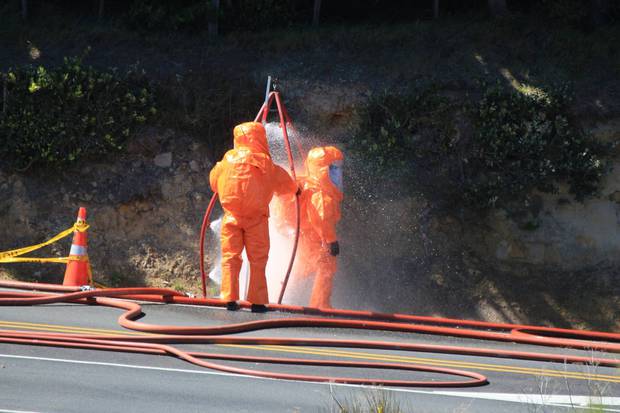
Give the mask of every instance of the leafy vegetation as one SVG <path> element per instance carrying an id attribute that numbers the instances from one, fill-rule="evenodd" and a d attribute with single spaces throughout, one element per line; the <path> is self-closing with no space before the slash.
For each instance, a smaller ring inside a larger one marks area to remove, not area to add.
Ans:
<path id="1" fill-rule="evenodd" d="M 304 2 L 296 1 L 266 0 L 238 0 L 234 2 L 223 2 L 217 11 L 211 1 L 202 1 L 186 0 L 171 2 L 164 0 L 135 0 L 129 3 L 129 8 L 122 16 L 128 27 L 134 30 L 145 32 L 203 32 L 208 30 L 208 23 L 218 21 L 226 32 L 239 31 L 244 32 L 276 27 L 288 27 L 304 20 L 305 15 L 310 16 L 309 10 L 311 6 L 298 4 Z"/>
<path id="2" fill-rule="evenodd" d="M 215 11 L 210 1 L 179 1 L 171 2 L 167 1 L 135 0 L 131 4 L 125 16 L 125 19 L 129 27 L 141 31 L 179 31 L 183 30 L 200 31 L 206 29 L 206 22 L 215 18 Z"/>
<path id="3" fill-rule="evenodd" d="M 582 23 L 588 16 L 589 12 L 587 4 L 580 0 L 541 0 L 541 7 L 545 13 L 550 17 L 558 20 L 563 23 L 571 25 L 576 25 Z"/>
<path id="4" fill-rule="evenodd" d="M 411 90 L 401 95 L 385 94 L 372 97 L 358 113 L 361 127 L 354 134 L 351 149 L 356 150 L 380 171 L 393 171 L 415 174 L 422 172 L 421 168 L 431 169 L 429 176 L 440 177 L 445 169 L 453 171 L 448 182 L 452 194 L 476 209 L 483 209 L 525 199 L 531 191 L 556 192 L 560 184 L 566 183 L 571 193 L 579 200 L 595 193 L 602 177 L 609 168 L 605 157 L 610 149 L 584 133 L 572 115 L 569 105 L 572 100 L 566 88 L 548 93 L 536 88 L 520 86 L 517 90 L 499 84 L 484 87 L 481 99 L 471 99 L 461 107 L 444 97 L 435 85 Z M 460 117 L 464 117 L 472 131 L 456 130 Z"/>
<path id="5" fill-rule="evenodd" d="M 120 2 L 108 2 L 101 0 L 94 2 L 76 2 L 68 0 L 58 0 L 39 2 L 25 0 L 8 2 L 0 8 L 0 14 L 5 10 L 26 19 L 45 16 L 50 9 L 57 10 L 58 14 L 64 15 L 105 17 L 125 21 L 129 27 L 142 31 L 207 31 L 207 23 L 218 18 L 227 31 L 262 29 L 266 27 L 286 27 L 296 24 L 309 24 L 313 19 L 315 7 L 319 5 L 320 22 L 337 23 L 384 22 L 389 23 L 429 19 L 436 15 L 433 9 L 433 2 L 393 1 L 387 2 L 379 0 L 326 2 L 321 3 L 314 0 L 229 0 L 219 2 L 219 13 L 210 0 L 180 0 L 173 2 L 162 0 L 131 0 Z M 507 0 L 503 2 L 484 0 L 440 0 L 437 12 L 438 17 L 454 14 L 476 13 L 505 14 L 509 12 L 543 16 L 557 19 L 563 23 L 583 25 L 589 21 L 598 24 L 617 18 L 620 14 L 620 7 L 613 0 Z"/>
<path id="6" fill-rule="evenodd" d="M 134 67 L 122 72 L 115 70 L 102 71 L 83 65 L 82 58 L 64 58 L 63 64 L 52 68 L 29 65 L 11 69 L 1 75 L 3 83 L 2 104 L 0 115 L 0 158 L 5 166 L 18 169 L 24 169 L 34 166 L 59 167 L 86 157 L 99 156 L 122 149 L 125 142 L 135 131 L 138 126 L 145 123 L 156 111 L 153 94 L 145 75 Z"/>
<path id="7" fill-rule="evenodd" d="M 473 142 L 466 160 L 471 174 L 466 189 L 466 195 L 472 203 L 482 206 L 486 204 L 490 206 L 521 197 L 534 189 L 544 192 L 557 192 L 559 183 L 568 183 L 570 191 L 578 200 L 595 193 L 601 178 L 608 168 L 605 159 L 606 147 L 583 132 L 571 115 L 569 107 L 571 97 L 565 89 L 551 92 L 544 92 L 538 89 L 509 90 L 497 85 L 488 88 L 472 114 L 474 127 Z"/>
<path id="8" fill-rule="evenodd" d="M 439 95 L 437 87 L 431 85 L 415 87 L 401 94 L 396 95 L 385 92 L 369 97 L 367 104 L 358 109 L 357 114 L 359 121 L 351 149 L 363 155 L 377 172 L 384 172 L 398 166 L 404 166 L 417 157 L 430 155 L 435 151 L 445 152 L 448 148 L 453 132 L 451 125 L 444 121 L 452 109 L 448 99 Z"/>
<path id="9" fill-rule="evenodd" d="M 234 2 L 224 2 L 221 12 L 221 18 L 222 24 L 227 31 L 260 31 L 266 28 L 281 27 L 289 27 L 304 20 L 306 14 L 306 21 L 310 20 L 310 16 L 311 5 L 307 2 L 296 0 L 292 1 L 270 0 L 238 0 Z"/>
<path id="10" fill-rule="evenodd" d="M 431 176 L 447 178 L 449 191 L 479 208 L 510 202 L 535 188 L 551 192 L 565 181 L 579 198 L 594 192 L 598 181 L 605 170 L 604 149 L 583 134 L 570 112 L 566 98 L 552 92 L 544 100 L 526 92 L 500 88 L 487 94 L 472 79 L 483 77 L 488 83 L 500 78 L 505 65 L 517 79 L 533 84 L 545 84 L 550 79 L 574 83 L 583 101 L 595 98 L 609 114 L 618 109 L 613 98 L 620 59 L 613 39 L 620 28 L 611 24 L 589 32 L 567 22 L 573 9 L 582 19 L 587 17 L 582 6 L 572 0 L 532 1 L 507 17 L 493 20 L 482 14 L 464 20 L 463 16 L 441 16 L 440 20 L 390 25 L 335 25 L 314 29 L 272 31 L 272 25 L 260 32 L 231 34 L 213 42 L 194 34 L 170 34 L 177 31 L 202 31 L 209 17 L 210 2 L 181 1 L 174 4 L 160 0 L 136 0 L 110 11 L 109 21 L 101 20 L 97 30 L 89 30 L 89 23 L 57 31 L 63 44 L 79 36 L 79 42 L 106 47 L 117 43 L 130 44 L 136 33 L 118 27 L 106 33 L 105 28 L 118 18 L 125 22 L 133 20 L 132 30 L 149 30 L 146 40 L 110 54 L 100 53 L 99 60 L 118 54 L 122 57 L 138 55 L 161 76 L 150 83 L 130 69 L 145 85 L 151 101 L 154 89 L 158 97 L 159 125 L 184 132 L 207 142 L 213 158 L 218 158 L 230 142 L 230 131 L 235 123 L 252 118 L 262 97 L 261 89 L 251 77 L 255 69 L 229 71 L 231 49 L 239 56 L 263 56 L 258 71 L 265 67 L 265 55 L 281 63 L 286 76 L 311 79 L 317 73 L 315 65 L 290 66 L 282 57 L 297 53 L 303 61 L 323 62 L 327 55 L 334 68 L 359 66 L 361 83 L 371 74 L 388 79 L 386 85 L 419 83 L 399 93 L 375 93 L 357 112 L 361 121 L 351 149 L 362 153 L 377 172 L 426 168 Z M 126 138 L 124 131 L 133 132 L 147 114 L 138 109 L 133 120 L 115 115 L 116 125 L 129 125 L 110 134 L 115 143 L 106 145 L 100 134 L 87 128 L 81 111 L 60 109 L 41 100 L 31 112 L 26 107 L 20 116 L 43 119 L 38 136 L 52 136 L 60 131 L 53 123 L 63 118 L 67 136 L 87 136 L 100 144 L 80 143 L 96 149 L 94 155 L 117 150 Z M 222 2 L 220 24 L 227 31 L 260 30 L 266 18 L 289 14 L 288 22 L 311 14 L 310 2 L 265 0 L 257 1 L 240 12 L 236 9 L 247 1 Z M 68 139 L 53 139 L 53 145 L 37 143 L 40 138 L 15 132 L 28 121 L 14 116 L 10 135 L 2 128 L 0 137 L 15 145 L 23 138 L 37 155 L 23 155 L 11 149 L 14 159 L 3 158 L 14 168 L 24 168 L 31 164 L 54 165 L 88 155 Z M 53 62 L 61 51 L 46 40 L 50 31 L 31 23 L 18 34 L 41 47 L 41 61 Z M 549 18 L 564 22 L 556 27 L 540 31 L 539 17 L 527 16 L 542 7 Z M 7 76 L 5 84 L 10 94 L 2 102 L 8 109 L 1 115 L 4 123 L 10 111 L 20 106 Z M 23 98 L 36 99 L 47 92 L 42 88 L 30 93 L 28 79 Z M 470 6 L 442 3 L 442 7 L 461 13 Z M 134 88 L 135 82 L 126 83 L 118 70 L 112 75 L 126 87 Z M 194 52 L 199 38 L 206 40 L 198 60 Z M 491 105 L 507 107 L 511 115 L 502 117 Z M 38 78 L 37 67 L 31 66 L 24 79 Z M 178 50 L 171 70 L 169 51 Z M 36 112 L 44 107 L 53 109 L 54 115 Z M 471 132 L 464 131 L 459 122 L 471 125 Z M 338 10 L 325 8 L 326 14 L 338 15 Z M 587 156 L 571 159 L 583 150 L 587 150 Z M 38 6 L 33 8 L 32 21 L 36 21 Z M 522 143 L 513 139 L 528 132 Z M 8 12 L 18 15 L 15 3 Z M 57 70 L 45 65 L 47 75 Z M 382 65 L 373 65 L 373 59 L 381 59 Z M 566 137 L 568 145 L 556 147 Z M 105 110 L 119 110 L 112 103 Z"/>

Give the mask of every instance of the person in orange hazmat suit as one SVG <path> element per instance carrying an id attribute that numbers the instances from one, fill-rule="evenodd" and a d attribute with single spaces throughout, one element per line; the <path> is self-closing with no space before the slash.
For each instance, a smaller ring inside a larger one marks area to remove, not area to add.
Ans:
<path id="1" fill-rule="evenodd" d="M 295 277 L 304 277 L 314 273 L 315 277 L 309 306 L 321 308 L 331 308 L 331 297 L 333 278 L 337 270 L 337 256 L 340 250 L 335 226 L 341 217 L 340 208 L 343 197 L 343 180 L 342 169 L 344 156 L 340 150 L 332 146 L 312 148 L 309 152 L 306 161 L 307 174 L 298 178 L 302 191 L 300 197 L 300 235 L 298 249 L 293 273 Z M 274 217 L 279 230 L 295 227 L 295 200 L 293 196 L 287 195 L 278 198 L 274 205 Z"/>
<path id="2" fill-rule="evenodd" d="M 252 312 L 263 312 L 267 310 L 268 295 L 265 272 L 270 245 L 268 224 L 269 204 L 274 194 L 294 194 L 298 188 L 296 184 L 286 171 L 272 162 L 267 141 L 265 129 L 261 123 L 247 122 L 236 126 L 233 131 L 234 139 L 234 148 L 226 153 L 210 172 L 210 185 L 212 190 L 218 193 L 220 202 L 224 212 L 221 229 L 222 273 L 221 298 L 226 301 L 228 310 L 238 310 L 239 288 L 239 274 L 242 263 L 242 250 L 246 248 L 250 269 L 250 279 L 247 299 L 252 303 Z"/>

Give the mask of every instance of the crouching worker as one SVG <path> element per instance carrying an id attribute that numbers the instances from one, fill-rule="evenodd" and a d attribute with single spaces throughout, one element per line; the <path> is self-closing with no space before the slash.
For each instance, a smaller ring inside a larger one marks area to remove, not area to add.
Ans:
<path id="1" fill-rule="evenodd" d="M 220 202 L 224 211 L 221 228 L 222 273 L 221 297 L 227 304 L 227 309 L 233 311 L 238 309 L 239 291 L 239 274 L 242 264 L 242 252 L 245 246 L 250 268 L 250 279 L 247 300 L 252 304 L 251 308 L 253 312 L 267 312 L 268 294 L 265 272 L 270 246 L 268 223 L 269 205 L 274 193 L 280 194 L 295 193 L 298 187 L 286 171 L 272 162 L 265 130 L 261 123 L 247 122 L 234 127 L 234 148 L 226 153 L 210 172 L 210 185 L 212 190 L 218 193 Z"/>
<path id="2" fill-rule="evenodd" d="M 340 208 L 343 197 L 343 177 L 342 173 L 343 155 L 340 150 L 332 146 L 314 148 L 309 151 L 306 161 L 307 175 L 299 178 L 302 191 L 300 197 L 300 236 L 297 256 L 293 273 L 295 277 L 303 277 L 315 274 L 309 306 L 323 308 L 331 308 L 331 298 L 333 279 L 337 269 L 337 261 L 336 257 L 339 253 L 339 246 L 336 225 L 341 216 Z M 285 196 L 277 199 L 274 215 L 279 228 L 293 227 L 295 220 L 294 196 Z"/>

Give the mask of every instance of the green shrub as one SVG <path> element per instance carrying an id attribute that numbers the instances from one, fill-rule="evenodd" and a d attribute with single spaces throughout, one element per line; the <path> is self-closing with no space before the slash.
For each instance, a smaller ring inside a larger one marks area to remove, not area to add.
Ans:
<path id="1" fill-rule="evenodd" d="M 366 104 L 357 110 L 357 115 L 360 122 L 353 135 L 351 150 L 355 151 L 368 161 L 371 167 L 379 172 L 383 172 L 404 166 L 410 161 L 420 156 L 432 156 L 437 152 L 446 151 L 451 144 L 453 129 L 450 123 L 445 121 L 452 109 L 449 100 L 439 94 L 436 86 L 419 86 L 400 94 L 391 94 L 387 92 L 371 96 Z"/>
<path id="2" fill-rule="evenodd" d="M 474 129 L 473 142 L 468 152 L 467 163 L 468 179 L 465 194 L 469 201 L 480 207 L 492 206 L 521 198 L 535 188 L 543 192 L 556 192 L 560 183 L 567 183 L 571 193 L 580 199 L 595 193 L 601 178 L 609 167 L 604 159 L 606 147 L 585 134 L 570 113 L 569 105 L 571 98 L 565 89 L 549 93 L 533 88 L 525 88 L 521 90 L 510 90 L 498 85 L 487 89 L 483 97 L 472 112 Z"/>
<path id="3" fill-rule="evenodd" d="M 199 32 L 207 30 L 209 21 L 215 20 L 216 11 L 210 0 L 199 1 L 189 0 L 184 0 L 172 2 L 165 0 L 135 0 L 125 15 L 125 20 L 129 27 L 137 30 L 151 32 L 188 31 Z M 287 27 L 302 21 L 310 21 L 311 11 L 306 2 L 285 0 L 236 0 L 223 2 L 222 0 L 219 11 L 219 19 L 220 28 L 224 31 L 257 31 L 269 29 L 276 27 Z"/>
<path id="4" fill-rule="evenodd" d="M 2 105 L 0 115 L 0 165 L 21 169 L 34 165 L 52 167 L 58 167 L 85 157 L 93 157 L 120 150 L 128 137 L 155 112 L 154 98 L 144 74 L 134 69 L 122 73 L 116 70 L 100 71 L 88 66 L 83 66 L 81 58 L 65 58 L 61 66 L 50 68 L 39 66 L 24 66 L 1 73 L 3 81 Z"/>
<path id="5" fill-rule="evenodd" d="M 590 11 L 590 7 L 589 2 L 585 2 L 581 0 L 542 0 L 541 3 L 543 9 L 550 18 L 555 19 L 564 24 L 573 25 L 578 25 L 583 23 L 589 15 Z"/>
<path id="6" fill-rule="evenodd" d="M 136 0 L 132 4 L 125 17 L 128 24 L 131 28 L 143 31 L 200 31 L 206 30 L 208 21 L 215 17 L 215 10 L 213 9 L 211 1 L 206 0 L 197 2 L 188 0 L 171 2 L 163 0 Z"/>
<path id="7" fill-rule="evenodd" d="M 443 96 L 436 87 L 421 87 L 399 95 L 385 93 L 372 97 L 357 111 L 360 122 L 353 134 L 350 149 L 357 152 L 365 161 L 364 168 L 375 175 L 394 173 L 411 177 L 414 185 L 452 202 L 465 203 L 474 209 L 480 210 L 526 200 L 531 191 L 556 192 L 560 184 L 567 184 L 570 192 L 579 200 L 596 193 L 601 179 L 608 169 L 608 163 L 605 157 L 610 149 L 586 134 L 571 114 L 570 107 L 571 98 L 565 89 L 547 93 L 533 87 L 521 86 L 509 89 L 499 85 L 483 87 L 482 97 L 475 103 L 463 98 L 461 106 Z"/>
<path id="8" fill-rule="evenodd" d="M 233 2 L 222 2 L 222 15 L 221 22 L 223 27 L 228 31 L 258 31 L 271 29 L 275 27 L 287 27 L 305 20 L 309 22 L 311 15 L 311 11 L 303 5 L 304 1 L 294 0 L 236 0 Z"/>

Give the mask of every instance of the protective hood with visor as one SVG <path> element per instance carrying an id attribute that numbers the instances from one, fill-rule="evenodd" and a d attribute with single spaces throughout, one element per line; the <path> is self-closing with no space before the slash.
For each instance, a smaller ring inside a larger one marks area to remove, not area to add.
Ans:
<path id="1" fill-rule="evenodd" d="M 343 193 L 343 160 L 337 160 L 329 165 L 329 177 L 332 183 Z"/>
<path id="2" fill-rule="evenodd" d="M 306 163 L 308 177 L 307 182 L 319 187 L 323 190 L 331 189 L 333 193 L 336 189 L 341 195 L 343 191 L 343 163 L 344 157 L 342 153 L 338 148 L 331 146 L 313 148 L 309 151 Z"/>

